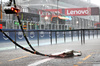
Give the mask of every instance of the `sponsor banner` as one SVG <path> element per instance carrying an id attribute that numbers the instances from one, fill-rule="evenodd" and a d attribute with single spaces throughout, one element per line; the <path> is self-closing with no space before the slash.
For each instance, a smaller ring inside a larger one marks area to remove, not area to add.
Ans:
<path id="1" fill-rule="evenodd" d="M 89 8 L 72 8 L 62 9 L 58 9 L 58 15 L 62 15 L 61 14 L 68 16 L 82 16 L 95 15 L 99 15 L 99 7 L 93 7 Z M 43 10 L 40 10 L 39 13 L 41 16 L 42 17 L 49 16 L 47 17 L 53 16 L 57 16 L 57 9 L 47 9 Z"/>
<path id="2" fill-rule="evenodd" d="M 52 16 L 56 16 L 57 14 L 57 9 L 47 9 L 45 10 L 40 10 L 39 13 L 41 16 L 42 17 L 48 16 L 48 17 Z M 58 9 L 58 15 L 62 14 L 62 9 Z"/>
<path id="3" fill-rule="evenodd" d="M 89 8 L 70 8 L 62 9 L 58 9 L 58 15 L 62 15 L 61 14 L 68 16 L 82 16 L 95 15 L 99 15 L 99 7 L 93 7 Z M 42 17 L 49 16 L 47 17 L 53 16 L 57 16 L 57 9 L 47 9 L 43 10 L 40 10 L 39 13 L 41 16 Z"/>
<path id="4" fill-rule="evenodd" d="M 68 8 L 66 9 L 65 10 L 65 15 L 70 16 L 84 16 L 91 15 L 91 8 Z"/>

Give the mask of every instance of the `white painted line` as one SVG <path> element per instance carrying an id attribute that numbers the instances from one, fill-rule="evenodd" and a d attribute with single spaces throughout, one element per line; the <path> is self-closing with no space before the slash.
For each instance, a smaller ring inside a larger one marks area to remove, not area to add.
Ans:
<path id="1" fill-rule="evenodd" d="M 40 64 L 51 60 L 55 58 L 47 58 L 42 60 L 41 60 L 29 65 L 27 66 L 36 66 Z"/>

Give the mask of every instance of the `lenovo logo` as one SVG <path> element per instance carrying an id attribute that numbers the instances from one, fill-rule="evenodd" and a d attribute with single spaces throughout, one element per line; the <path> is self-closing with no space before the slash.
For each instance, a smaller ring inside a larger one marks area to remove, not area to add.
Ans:
<path id="1" fill-rule="evenodd" d="M 66 9 L 65 12 L 66 15 L 73 16 L 84 16 L 92 14 L 91 13 L 91 9 L 89 8 L 69 8 L 71 9 Z"/>
<path id="2" fill-rule="evenodd" d="M 78 15 L 83 14 L 89 14 L 89 11 L 87 10 L 73 10 L 75 11 L 71 10 L 72 11 L 67 10 L 67 15 L 80 14 Z"/>

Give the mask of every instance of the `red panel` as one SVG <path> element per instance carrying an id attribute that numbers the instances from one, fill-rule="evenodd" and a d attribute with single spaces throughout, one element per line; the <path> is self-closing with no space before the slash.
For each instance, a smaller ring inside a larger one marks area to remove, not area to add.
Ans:
<path id="1" fill-rule="evenodd" d="M 3 24 L 0 24 L 0 28 L 1 30 L 3 26 L 1 25 Z"/>
<path id="2" fill-rule="evenodd" d="M 50 17 L 52 15 L 53 16 L 57 15 L 57 9 L 48 9 L 44 10 L 40 10 L 41 17 L 45 17 L 46 16 Z M 62 14 L 62 9 L 58 9 L 58 14 Z"/>
<path id="3" fill-rule="evenodd" d="M 65 9 L 58 9 L 58 14 L 60 15 L 61 14 L 65 14 L 67 16 L 86 16 L 91 15 L 91 8 L 69 8 Z M 44 10 L 40 10 L 40 13 L 42 17 L 48 16 L 49 18 L 52 12 L 52 16 L 58 15 L 57 14 L 57 9 L 46 9 Z M 55 15 L 55 13 L 56 13 L 56 14 Z"/>

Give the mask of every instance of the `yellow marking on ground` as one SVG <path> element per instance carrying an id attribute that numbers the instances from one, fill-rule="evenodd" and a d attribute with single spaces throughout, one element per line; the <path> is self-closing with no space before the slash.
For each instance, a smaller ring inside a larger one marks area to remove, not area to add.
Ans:
<path id="1" fill-rule="evenodd" d="M 87 63 L 87 64 L 91 63 L 95 63 L 93 62 L 77 62 L 77 64 Z"/>
<path id="2" fill-rule="evenodd" d="M 89 58 L 90 57 L 92 56 L 90 55 L 87 56 L 81 60 L 85 60 Z"/>
<path id="3" fill-rule="evenodd" d="M 100 62 L 77 62 L 77 64 L 83 64 L 81 63 L 89 64 L 98 63 Z"/>
<path id="4" fill-rule="evenodd" d="M 82 59 L 84 61 L 86 60 L 94 54 L 96 54 L 94 52 Z M 84 62 L 80 61 L 81 62 L 77 62 L 77 64 L 88 63 L 95 63 L 93 62 Z"/>
<path id="5" fill-rule="evenodd" d="M 73 66 L 77 66 L 79 65 L 75 65 Z"/>
<path id="6" fill-rule="evenodd" d="M 12 61 L 16 60 L 27 57 L 29 56 L 23 56 L 21 57 L 20 57 L 9 60 L 7 61 Z"/>
<path id="7" fill-rule="evenodd" d="M 82 64 L 84 62 L 77 62 L 78 64 Z"/>

